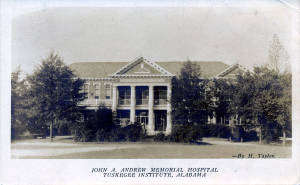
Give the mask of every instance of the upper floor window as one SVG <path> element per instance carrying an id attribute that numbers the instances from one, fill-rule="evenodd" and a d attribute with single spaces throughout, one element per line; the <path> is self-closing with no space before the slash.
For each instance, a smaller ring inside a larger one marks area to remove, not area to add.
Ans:
<path id="1" fill-rule="evenodd" d="M 100 85 L 99 84 L 95 84 L 94 86 L 95 92 L 95 99 L 99 99 L 100 93 Z"/>
<path id="2" fill-rule="evenodd" d="M 159 85 L 158 87 L 154 87 L 154 99 L 167 99 L 167 87 L 162 86 L 160 87 Z"/>
<path id="3" fill-rule="evenodd" d="M 89 84 L 84 84 L 84 94 L 85 98 L 88 98 L 89 88 Z"/>
<path id="4" fill-rule="evenodd" d="M 130 87 L 125 86 L 121 87 L 123 86 L 119 87 L 118 88 L 119 100 L 119 104 L 121 105 L 125 105 L 130 104 L 131 91 Z"/>
<path id="5" fill-rule="evenodd" d="M 154 88 L 154 104 L 166 104 L 167 102 L 167 87 L 165 86 L 157 86 L 155 87 Z"/>
<path id="6" fill-rule="evenodd" d="M 106 83 L 105 86 L 105 97 L 106 99 L 110 99 L 111 95 L 111 84 Z"/>
<path id="7" fill-rule="evenodd" d="M 144 86 L 137 86 L 136 89 L 136 105 L 143 105 L 148 104 L 149 96 L 149 92 L 148 87 Z"/>
<path id="8" fill-rule="evenodd" d="M 105 89 L 111 89 L 111 84 L 105 84 Z"/>

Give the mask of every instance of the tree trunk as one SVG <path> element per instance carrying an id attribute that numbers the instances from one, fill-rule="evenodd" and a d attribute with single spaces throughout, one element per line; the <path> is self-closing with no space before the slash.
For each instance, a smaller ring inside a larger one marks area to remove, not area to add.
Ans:
<path id="1" fill-rule="evenodd" d="M 283 131 L 283 143 L 281 144 L 285 145 L 286 143 L 286 132 L 284 128 Z"/>
<path id="2" fill-rule="evenodd" d="M 260 126 L 259 137 L 259 142 L 261 145 L 262 141 L 262 126 Z"/>
<path id="3" fill-rule="evenodd" d="M 51 121 L 50 126 L 50 139 L 52 143 L 53 140 L 53 121 Z"/>

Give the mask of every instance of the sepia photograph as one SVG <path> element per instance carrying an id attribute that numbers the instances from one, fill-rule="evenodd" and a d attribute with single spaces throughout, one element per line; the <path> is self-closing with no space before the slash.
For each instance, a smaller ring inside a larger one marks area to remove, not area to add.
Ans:
<path id="1" fill-rule="evenodd" d="M 236 163 L 243 159 L 252 161 L 261 160 L 282 160 L 291 161 L 298 147 L 295 143 L 295 100 L 294 71 L 299 68 L 299 32 L 297 24 L 299 16 L 299 1 L 241 1 L 233 0 L 211 1 L 166 1 L 159 3 L 152 1 L 129 1 L 116 3 L 105 1 L 76 1 L 64 2 L 44 0 L 27 1 L 15 0 L 9 1 L 10 17 L 9 40 L 4 39 L 2 43 L 6 41 L 9 52 L 1 51 L 9 56 L 10 62 L 1 61 L 2 66 L 10 66 L 6 72 L 9 76 L 7 88 L 8 97 L 0 99 L 9 102 L 5 107 L 8 119 L 4 123 L 9 130 L 5 135 L 9 142 L 6 154 L 15 165 L 24 160 L 39 159 L 50 165 L 47 159 L 110 159 L 115 163 L 117 159 L 151 160 L 164 161 L 174 159 L 198 160 L 205 159 L 229 159 Z M 222 173 L 219 167 L 199 168 L 147 168 L 137 164 L 137 168 L 108 168 L 96 165 L 87 170 L 92 174 L 100 173 L 106 178 L 128 177 L 141 178 L 155 177 L 166 178 L 205 178 L 211 174 Z"/>
<path id="2" fill-rule="evenodd" d="M 291 83 L 290 54 L 292 42 L 288 8 L 281 6 L 273 9 L 269 7 L 261 8 L 214 8 L 204 7 L 170 8 L 120 7 L 110 8 L 70 7 L 48 8 L 27 13 L 14 17 L 12 24 L 11 124 L 12 158 L 206 158 L 238 158 L 242 157 L 261 158 L 290 158 L 292 145 L 291 96 L 292 85 Z"/>

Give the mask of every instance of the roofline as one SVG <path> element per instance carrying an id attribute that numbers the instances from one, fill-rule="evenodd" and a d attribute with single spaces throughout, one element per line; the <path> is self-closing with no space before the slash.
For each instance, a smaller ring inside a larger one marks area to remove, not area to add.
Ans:
<path id="1" fill-rule="evenodd" d="M 127 63 L 131 63 L 133 61 L 127 62 L 129 61 L 97 61 L 99 62 L 91 61 L 88 61 L 84 62 L 74 62 L 70 64 L 67 65 L 69 65 L 83 63 L 125 63 L 123 64 Z M 192 61 L 190 62 L 203 63 L 211 63 L 215 62 L 216 63 L 222 63 L 226 65 L 231 66 L 231 64 L 228 64 L 222 61 Z M 156 61 L 151 63 L 156 63 L 158 65 L 157 63 L 172 63 L 170 62 L 179 63 L 183 63 L 188 61 Z M 135 61 L 138 59 L 134 60 Z M 162 68 L 161 65 L 160 67 Z"/>
<path id="2" fill-rule="evenodd" d="M 250 70 L 243 66 L 238 63 L 235 63 L 231 65 L 223 71 L 216 75 L 216 78 L 225 78 L 220 76 L 224 74 L 225 73 L 226 73 L 236 66 L 245 72 L 250 71 Z"/>
<path id="3" fill-rule="evenodd" d="M 175 75 L 171 73 L 159 65 L 154 62 L 152 62 L 143 58 L 144 57 L 138 57 L 140 58 L 135 58 L 134 60 L 130 62 L 114 73 L 110 75 L 107 75 L 111 77 L 122 76 L 119 74 L 118 74 L 134 65 L 136 65 L 134 64 L 141 61 L 141 60 L 154 68 L 159 71 L 166 74 L 162 75 L 158 75 L 161 76 L 175 76 Z M 121 75 L 123 76 L 133 76 L 135 75 Z M 151 75 L 144 75 L 147 76 L 153 76 Z"/>

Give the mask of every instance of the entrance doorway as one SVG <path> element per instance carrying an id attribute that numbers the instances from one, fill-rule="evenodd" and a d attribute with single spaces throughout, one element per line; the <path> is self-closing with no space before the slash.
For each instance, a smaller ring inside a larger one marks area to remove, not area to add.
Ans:
<path id="1" fill-rule="evenodd" d="M 146 125 L 148 125 L 148 110 L 136 110 L 136 121 L 141 124 L 144 129 L 146 129 Z"/>

